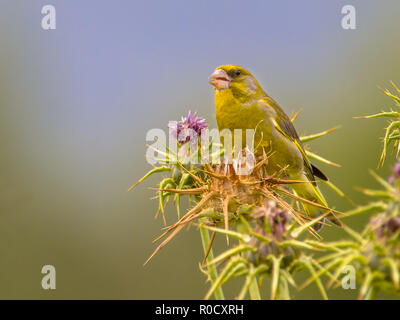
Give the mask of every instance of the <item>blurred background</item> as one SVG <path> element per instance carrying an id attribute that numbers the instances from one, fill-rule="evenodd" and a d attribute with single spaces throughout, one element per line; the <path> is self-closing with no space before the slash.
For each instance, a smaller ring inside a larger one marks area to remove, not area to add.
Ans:
<path id="1" fill-rule="evenodd" d="M 129 193 L 126 189 L 150 168 L 145 159 L 147 130 L 166 127 L 168 120 L 177 120 L 191 109 L 206 117 L 211 127 L 216 127 L 212 88 L 208 83 L 208 75 L 220 64 L 238 64 L 252 71 L 266 91 L 289 113 L 302 109 L 295 126 L 300 134 L 314 133 L 340 124 L 343 128 L 309 145 L 311 150 L 342 165 L 340 169 L 318 164 L 329 177 L 359 205 L 369 200 L 354 189 L 358 186 L 372 188 L 378 186 L 367 170 L 377 168 L 385 119 L 361 120 L 352 117 L 389 109 L 394 103 L 376 87 L 390 87 L 390 79 L 400 85 L 400 22 L 400 2 L 396 0 L 331 1 L 307 0 L 299 2 L 289 1 L 154 1 L 2 0 L 0 7 L 0 299 L 201 299 L 209 287 L 199 269 L 202 254 L 199 233 L 195 228 L 182 232 L 144 268 L 143 263 L 155 247 L 152 241 L 160 232 L 162 220 L 154 220 L 158 202 L 150 199 L 155 193 L 147 188 L 154 185 L 159 178 L 152 178 Z M 55 265 L 58 289 L 45 291 L 41 288 L 42 265 Z M 341 8 L 348 3 L 356 7 L 357 30 L 343 30 Z M 52 4 L 56 9 L 56 30 L 45 31 L 41 28 L 42 6 Z M 343 211 L 352 207 L 330 191 L 325 190 L 330 204 Z M 294 298 L 309 299 L 321 297 L 313 286 L 293 294 Z M 331 298 L 355 298 L 356 292 L 337 289 L 329 292 Z M 338 239 L 345 234 L 336 228 L 324 228 L 322 235 L 328 239 Z M 356 229 L 361 229 L 366 216 L 344 221 Z M 377 171 L 386 178 L 395 157 L 389 155 L 386 167 Z M 227 297 L 233 298 L 240 282 L 226 286 Z M 172 208 L 167 214 L 171 223 L 177 216 Z"/>

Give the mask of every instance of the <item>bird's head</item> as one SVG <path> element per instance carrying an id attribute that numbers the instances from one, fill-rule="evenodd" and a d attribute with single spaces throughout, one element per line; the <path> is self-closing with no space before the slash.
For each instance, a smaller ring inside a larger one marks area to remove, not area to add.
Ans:
<path id="1" fill-rule="evenodd" d="M 253 96 L 259 94 L 262 90 L 258 82 L 255 78 L 250 72 L 243 68 L 239 66 L 233 65 L 222 65 L 224 66 L 217 67 L 214 71 L 209 77 L 209 83 L 214 86 L 216 91 L 231 91 L 232 94 L 237 97 L 246 97 Z"/>

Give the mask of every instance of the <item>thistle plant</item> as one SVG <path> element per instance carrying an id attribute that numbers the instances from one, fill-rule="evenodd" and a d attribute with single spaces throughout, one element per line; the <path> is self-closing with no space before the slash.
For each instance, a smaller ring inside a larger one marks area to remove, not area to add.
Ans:
<path id="1" fill-rule="evenodd" d="M 346 213 L 346 217 L 363 214 L 373 213 L 369 221 L 362 231 L 358 233 L 346 226 L 344 228 L 351 240 L 342 242 L 340 246 L 336 242 L 336 249 L 341 249 L 324 256 L 318 260 L 324 267 L 325 271 L 334 270 L 334 276 L 327 286 L 329 287 L 339 276 L 345 266 L 352 265 L 356 272 L 356 278 L 361 286 L 359 292 L 358 299 L 376 299 L 378 293 L 382 291 L 392 295 L 399 295 L 400 267 L 400 218 L 399 214 L 400 194 L 399 185 L 400 187 L 399 173 L 400 163 L 398 162 L 393 169 L 393 175 L 386 181 L 371 171 L 371 173 L 384 189 L 380 190 L 361 189 L 363 193 L 374 198 L 369 204 L 358 207 Z M 334 248 L 335 244 L 330 244 Z"/>
<path id="2" fill-rule="evenodd" d="M 205 120 L 190 111 L 180 122 L 170 122 L 169 127 L 177 142 L 177 151 L 172 150 L 168 147 L 156 149 L 158 165 L 151 170 L 131 188 L 156 173 L 166 173 L 156 189 L 159 206 L 157 216 L 161 213 L 165 226 L 164 232 L 154 241 L 161 241 L 145 264 L 173 239 L 184 227 L 193 224 L 199 229 L 204 251 L 204 259 L 200 263 L 200 270 L 207 276 L 210 286 L 204 298 L 224 299 L 223 285 L 235 277 L 243 280 L 242 289 L 234 295 L 238 299 L 291 299 L 293 289 L 300 290 L 312 284 L 317 287 L 323 299 L 328 299 L 327 288 L 341 286 L 340 278 L 345 267 L 353 267 L 358 285 L 358 299 L 376 299 L 379 291 L 398 296 L 400 291 L 400 158 L 393 167 L 392 174 L 388 179 L 382 178 L 374 172 L 370 172 L 382 187 L 378 190 L 364 189 L 360 191 L 374 199 L 365 205 L 360 205 L 343 214 L 338 211 L 302 198 L 291 191 L 290 185 L 304 182 L 279 178 L 281 173 L 267 174 L 268 160 L 273 152 L 257 156 L 244 150 L 230 155 L 222 148 L 215 151 L 214 146 L 220 145 L 218 140 L 200 141 L 196 138 L 208 126 Z M 330 242 L 324 240 L 317 231 L 316 224 L 326 224 L 324 217 L 333 212 L 341 218 L 364 214 L 372 215 L 361 232 L 356 232 L 347 225 L 343 225 L 344 234 L 341 238 Z M 386 130 L 383 150 L 379 164 L 383 164 L 389 145 L 393 142 L 398 154 L 400 147 L 400 112 L 391 110 L 363 118 L 391 117 L 391 121 Z M 164 208 L 171 202 L 176 206 L 177 221 L 167 227 Z M 316 218 L 308 217 L 302 209 L 302 203 L 318 207 L 324 213 Z M 213 245 L 216 236 L 226 238 L 226 249 L 216 255 Z M 338 127 L 319 133 L 301 137 L 303 144 L 324 136 Z M 312 152 L 306 148 L 307 157 L 335 166 L 340 166 Z M 342 191 L 331 182 L 321 181 L 339 195 L 349 200 Z M 180 197 L 188 197 L 190 205 L 186 213 L 182 214 Z M 297 276 L 300 271 L 307 271 L 310 277 L 300 285 Z M 386 90 L 382 91 L 400 106 L 400 97 Z M 197 163 L 196 159 L 202 158 L 204 152 L 210 152 L 209 162 Z M 265 278 L 270 278 L 270 286 L 266 292 L 262 285 Z M 245 173 L 249 162 L 253 163 L 252 170 Z M 233 161 L 229 163 L 225 161 L 229 155 Z M 396 92 L 400 93 L 399 89 L 393 84 Z M 296 120 L 297 114 L 292 117 L 292 121 Z"/>
<path id="3" fill-rule="evenodd" d="M 362 214 L 373 214 L 364 229 L 359 234 L 348 227 L 344 228 L 352 239 L 352 244 L 346 247 L 343 251 L 322 258 L 325 265 L 326 270 L 333 269 L 339 270 L 345 265 L 353 263 L 361 286 L 359 293 L 359 299 L 375 299 L 378 293 L 382 291 L 392 295 L 400 295 L 400 215 L 399 211 L 400 199 L 400 158 L 392 169 L 392 174 L 386 181 L 371 170 L 371 174 L 381 186 L 380 190 L 362 189 L 360 191 L 374 199 L 369 204 L 358 207 L 346 213 L 346 217 Z M 384 145 L 379 164 L 382 165 L 385 160 L 388 146 L 393 142 L 397 157 L 400 149 L 400 113 L 396 111 L 390 111 L 362 117 L 367 119 L 381 117 L 387 117 L 391 118 L 383 140 Z M 381 90 L 388 96 L 393 99 L 396 105 L 400 107 L 400 97 L 387 90 Z M 398 95 L 399 90 L 393 82 L 392 84 Z M 337 268 L 338 264 L 342 267 Z M 338 271 L 335 276 L 339 275 Z"/>
<path id="4" fill-rule="evenodd" d="M 400 194 L 400 160 L 398 159 L 392 170 L 392 175 L 386 180 L 372 171 L 370 173 L 382 187 L 378 190 L 364 189 L 359 190 L 374 200 L 365 205 L 361 205 L 346 213 L 344 217 L 349 217 L 362 214 L 371 214 L 370 220 L 359 234 L 348 226 L 343 227 L 350 239 L 334 243 L 327 243 L 332 252 L 324 255 L 318 259 L 325 271 L 318 273 L 318 277 L 329 271 L 333 272 L 333 276 L 327 284 L 328 288 L 337 280 L 345 266 L 353 266 L 356 273 L 356 278 L 360 286 L 358 299 L 376 299 L 379 292 L 384 292 L 391 295 L 400 295 L 400 218 L 399 214 Z M 383 112 L 369 116 L 359 117 L 368 119 L 372 118 L 385 117 L 391 118 L 384 139 L 384 145 L 378 167 L 382 165 L 385 160 L 388 147 L 392 141 L 398 155 L 399 150 L 400 126 L 400 113 L 392 110 L 388 112 Z M 393 94 L 388 90 L 382 90 L 385 94 L 393 99 L 397 106 L 400 106 L 400 99 L 398 95 Z M 392 83 L 396 91 L 400 93 L 399 89 Z"/>
<path id="5" fill-rule="evenodd" d="M 382 166 L 385 160 L 388 148 L 391 143 L 393 143 L 393 145 L 396 150 L 396 157 L 398 157 L 400 150 L 400 111 L 396 111 L 392 109 L 389 111 L 382 111 L 379 113 L 367 116 L 359 117 L 358 118 L 370 119 L 375 118 L 385 117 L 390 118 L 389 123 L 385 130 L 385 136 L 383 139 L 383 148 L 378 167 L 379 166 Z M 395 91 L 395 93 L 390 92 L 388 89 L 382 89 L 382 92 L 392 99 L 397 107 L 400 107 L 400 90 L 392 81 L 391 83 Z"/>
<path id="6" fill-rule="evenodd" d="M 270 298 L 290 299 L 289 286 L 296 286 L 293 276 L 301 270 L 307 270 L 319 289 L 323 298 L 327 298 L 327 294 L 317 274 L 322 268 L 313 257 L 313 253 L 321 251 L 321 246 L 317 241 L 320 237 L 313 227 L 317 223 L 323 223 L 323 218 L 331 212 L 341 213 L 335 210 L 302 198 L 292 193 L 288 187 L 292 184 L 305 182 L 280 179 L 279 172 L 273 175 L 267 175 L 266 167 L 268 163 L 269 153 L 257 158 L 252 153 L 249 157 L 256 161 L 252 171 L 247 174 L 238 174 L 239 171 L 247 166 L 247 158 L 233 158 L 233 163 L 227 164 L 223 160 L 218 164 L 193 164 L 193 159 L 200 157 L 202 148 L 198 147 L 193 153 L 188 152 L 192 139 L 179 139 L 184 130 L 192 129 L 192 133 L 197 133 L 208 126 L 203 119 L 189 111 L 189 115 L 179 122 L 168 125 L 178 142 L 178 150 L 174 152 L 166 146 L 166 152 L 159 150 L 161 165 L 150 170 L 138 183 L 155 173 L 168 172 L 168 176 L 161 180 L 157 189 L 159 204 L 158 214 L 162 214 L 165 223 L 165 207 L 172 197 L 177 210 L 178 220 L 167 228 L 156 240 L 162 240 L 146 263 L 188 224 L 195 224 L 199 227 L 205 253 L 204 260 L 199 267 L 206 274 L 211 283 L 210 289 L 206 295 L 207 300 L 213 293 L 216 299 L 223 299 L 222 285 L 234 277 L 244 277 L 243 287 L 236 297 L 242 299 L 248 297 L 255 299 L 261 299 L 260 286 L 264 277 L 271 277 Z M 227 239 L 227 249 L 215 257 L 212 248 L 213 241 L 217 233 L 223 236 Z M 325 214 L 315 219 L 310 219 L 301 209 L 302 202 L 319 207 Z M 192 206 L 182 217 L 180 203 L 181 196 L 188 196 Z M 302 142 L 308 142 L 323 136 L 337 128 L 335 128 L 316 134 L 302 137 Z M 309 156 L 332 165 L 337 165 L 307 150 Z M 341 195 L 345 195 L 329 181 L 328 186 Z M 224 150 L 216 154 L 212 154 L 210 158 L 223 158 Z M 215 141 L 206 146 L 211 151 Z"/>

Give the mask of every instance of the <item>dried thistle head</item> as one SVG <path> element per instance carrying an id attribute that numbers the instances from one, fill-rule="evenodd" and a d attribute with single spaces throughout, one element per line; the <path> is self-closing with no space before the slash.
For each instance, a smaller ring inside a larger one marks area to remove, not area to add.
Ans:
<path id="1" fill-rule="evenodd" d="M 288 295 L 288 284 L 295 286 L 293 275 L 299 271 L 305 269 L 309 271 L 321 292 L 323 298 L 327 297 L 319 278 L 314 276 L 321 268 L 311 254 L 304 251 L 317 251 L 321 249 L 311 241 L 301 240 L 301 236 L 307 231 L 318 237 L 311 226 L 320 221 L 322 217 L 314 220 L 307 220 L 295 202 L 290 201 L 290 195 L 301 201 L 298 197 L 291 194 L 286 188 L 287 183 L 298 183 L 294 181 L 289 181 L 267 176 L 263 166 L 268 165 L 268 156 L 257 161 L 252 173 L 245 175 L 238 175 L 236 166 L 223 164 L 217 165 L 205 165 L 204 169 L 192 168 L 193 172 L 183 166 L 179 168 L 191 176 L 193 183 L 190 188 L 170 189 L 162 191 L 173 193 L 200 196 L 193 207 L 173 225 L 169 226 L 163 235 L 165 239 L 157 248 L 150 258 L 169 242 L 185 225 L 195 222 L 214 233 L 224 235 L 237 243 L 207 263 L 217 266 L 224 262 L 224 267 L 215 283 L 223 283 L 236 276 L 245 277 L 245 284 L 238 298 L 244 298 L 247 292 L 251 293 L 251 283 L 257 278 L 270 277 L 274 279 L 271 289 L 271 298 L 282 298 Z M 219 287 L 213 285 L 205 298 L 207 298 Z M 202 177 L 195 173 L 201 173 Z"/>

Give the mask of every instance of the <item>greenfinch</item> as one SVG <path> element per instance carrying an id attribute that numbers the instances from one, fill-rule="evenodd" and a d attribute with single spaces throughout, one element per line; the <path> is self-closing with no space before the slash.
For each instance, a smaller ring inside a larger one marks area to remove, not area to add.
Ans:
<path id="1" fill-rule="evenodd" d="M 304 183 L 291 184 L 294 193 L 300 197 L 326 207 L 327 203 L 315 182 L 315 177 L 325 180 L 329 179 L 317 168 L 310 163 L 297 133 L 290 119 L 280 107 L 268 94 L 264 92 L 259 83 L 251 73 L 242 67 L 234 65 L 224 65 L 215 69 L 209 78 L 209 83 L 214 87 L 216 118 L 219 130 L 228 129 L 232 131 L 236 129 L 242 129 L 244 133 L 246 129 L 254 129 L 252 145 L 256 154 L 270 150 L 270 155 L 268 159 L 267 172 L 272 175 L 282 171 L 284 177 L 291 180 L 303 181 Z M 302 206 L 307 214 L 312 217 L 317 217 L 322 213 L 321 209 L 309 203 L 302 202 Z M 328 219 L 337 225 L 341 225 L 340 221 L 330 212 Z M 317 230 L 321 227 L 320 223 L 313 226 Z M 247 140 L 246 144 L 250 144 Z"/>

